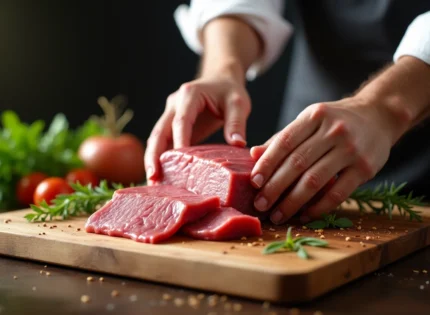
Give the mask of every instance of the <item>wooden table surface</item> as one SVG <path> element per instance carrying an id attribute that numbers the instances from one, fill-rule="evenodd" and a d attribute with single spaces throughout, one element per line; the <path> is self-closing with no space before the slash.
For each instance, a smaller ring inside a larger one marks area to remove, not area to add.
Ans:
<path id="1" fill-rule="evenodd" d="M 26 261 L 0 257 L 0 314 L 21 315 L 32 314 L 184 314 L 220 315 L 225 314 L 263 314 L 268 315 L 285 314 L 336 314 L 430 314 L 430 247 L 429 247 L 389 266 L 343 287 L 309 303 L 298 305 L 264 305 L 259 302 L 229 297 L 209 297 L 211 292 L 199 292 L 140 281 L 85 272 L 48 265 L 45 269 L 43 264 Z M 90 303 L 81 303 L 81 295 L 89 295 Z M 111 296 L 113 290 L 117 290 L 119 294 L 115 297 Z M 88 276 L 93 277 L 94 281 L 87 282 Z M 98 281 L 100 276 L 104 278 L 103 282 Z"/>

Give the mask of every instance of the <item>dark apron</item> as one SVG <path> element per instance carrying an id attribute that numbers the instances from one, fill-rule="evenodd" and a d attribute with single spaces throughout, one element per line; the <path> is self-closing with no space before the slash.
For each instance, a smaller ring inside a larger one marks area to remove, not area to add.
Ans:
<path id="1" fill-rule="evenodd" d="M 285 99 L 281 112 L 279 129 L 283 128 L 294 119 L 308 105 L 318 102 L 338 100 L 352 93 L 373 74 L 393 60 L 393 55 L 407 28 L 414 18 L 430 9 L 430 1 L 424 0 L 366 0 L 300 0 L 292 3 L 292 13 L 295 32 L 292 44 L 291 62 L 287 79 Z M 385 181 L 398 183 L 408 182 L 407 190 L 412 190 L 417 194 L 424 194 L 430 197 L 430 187 L 427 182 L 430 178 L 430 121 L 428 120 L 409 132 L 392 148 L 389 160 L 379 173 L 362 187 L 372 187 Z"/>

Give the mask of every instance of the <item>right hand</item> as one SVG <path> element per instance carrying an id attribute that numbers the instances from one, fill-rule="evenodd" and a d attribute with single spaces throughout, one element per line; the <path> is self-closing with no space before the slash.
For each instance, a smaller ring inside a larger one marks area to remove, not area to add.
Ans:
<path id="1" fill-rule="evenodd" d="M 185 147 L 202 141 L 224 125 L 224 136 L 227 143 L 233 145 L 246 146 L 246 122 L 251 110 L 250 98 L 243 83 L 230 76 L 220 75 L 210 75 L 184 84 L 167 98 L 165 110 L 155 125 L 148 139 L 145 155 L 145 167 L 148 181 L 157 178 L 160 170 L 159 159 L 161 154 L 168 149 Z"/>

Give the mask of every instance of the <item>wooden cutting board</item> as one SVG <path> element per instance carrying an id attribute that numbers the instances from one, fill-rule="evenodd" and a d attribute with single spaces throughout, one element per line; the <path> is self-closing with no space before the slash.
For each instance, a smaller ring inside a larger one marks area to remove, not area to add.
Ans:
<path id="1" fill-rule="evenodd" d="M 424 223 L 411 222 L 405 217 L 395 216 L 391 221 L 385 216 L 368 215 L 360 216 L 356 210 L 344 210 L 339 216 L 348 215 L 356 226 L 347 230 L 325 230 L 323 234 L 329 243 L 329 248 L 306 248 L 312 257 L 308 260 L 301 260 L 295 253 L 287 252 L 270 255 L 262 255 L 262 245 L 285 237 L 287 227 L 265 227 L 262 243 L 257 238 L 230 242 L 217 242 L 199 241 L 179 236 L 164 244 L 153 245 L 134 242 L 130 240 L 86 233 L 84 227 L 86 218 L 76 218 L 71 220 L 42 223 L 28 223 L 23 217 L 29 210 L 23 210 L 0 214 L 0 254 L 67 266 L 88 270 L 176 285 L 218 293 L 277 302 L 297 302 L 310 300 L 426 246 L 430 244 L 430 209 L 423 208 Z M 293 234 L 318 237 L 318 233 L 298 227 L 293 229 Z M 346 237 L 350 237 L 350 241 L 345 241 Z"/>

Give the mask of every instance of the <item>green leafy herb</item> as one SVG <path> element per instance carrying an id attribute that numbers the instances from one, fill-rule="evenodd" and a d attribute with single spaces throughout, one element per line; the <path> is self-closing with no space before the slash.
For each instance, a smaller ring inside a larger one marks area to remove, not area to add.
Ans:
<path id="1" fill-rule="evenodd" d="M 336 220 L 336 214 L 322 214 L 323 220 L 319 220 L 313 221 L 305 225 L 309 228 L 312 229 L 318 229 L 331 228 L 329 227 L 336 228 L 347 228 L 353 226 L 353 225 L 352 221 L 347 218 L 337 218 Z"/>
<path id="2" fill-rule="evenodd" d="M 15 112 L 8 110 L 2 112 L 0 119 L 1 120 L 0 131 L 0 209 L 12 209 L 18 206 L 15 197 L 15 189 L 17 181 L 23 176 L 35 171 L 42 172 L 50 176 L 64 176 L 70 169 L 82 166 L 82 162 L 79 160 L 77 152 L 80 144 L 88 137 L 93 135 L 105 133 L 105 129 L 100 126 L 92 119 L 87 120 L 85 123 L 75 130 L 71 129 L 65 116 L 60 113 L 55 116 L 45 132 L 45 122 L 41 120 L 37 120 L 29 124 L 22 122 Z"/>
<path id="3" fill-rule="evenodd" d="M 269 244 L 263 249 L 263 254 L 272 254 L 276 252 L 280 252 L 287 251 L 296 252 L 298 256 L 303 259 L 308 259 L 309 255 L 306 250 L 304 246 L 323 247 L 327 246 L 329 244 L 325 241 L 317 238 L 309 237 L 304 237 L 292 238 L 291 231 L 293 227 L 289 227 L 286 236 L 286 240 L 282 241 L 276 241 Z"/>
<path id="4" fill-rule="evenodd" d="M 109 188 L 106 181 L 102 180 L 98 186 L 94 187 L 90 185 L 85 186 L 78 183 L 71 185 L 75 192 L 65 195 L 59 195 L 53 200 L 51 206 L 44 202 L 39 206 L 31 205 L 31 209 L 35 212 L 26 215 L 25 218 L 29 221 L 46 221 L 47 219 L 51 220 L 54 218 L 59 217 L 65 219 L 71 216 L 78 216 L 84 214 L 91 214 L 97 210 L 101 206 L 111 199 L 116 189 L 124 188 L 122 187 L 124 186 L 115 184 L 113 188 Z"/>
<path id="5" fill-rule="evenodd" d="M 393 211 L 397 208 L 401 215 L 405 216 L 409 215 L 410 221 L 414 220 L 421 222 L 423 218 L 419 215 L 420 211 L 413 210 L 413 206 L 424 206 L 427 204 L 422 201 L 426 196 L 413 197 L 413 191 L 405 195 L 399 192 L 405 187 L 406 182 L 396 186 L 393 182 L 390 186 L 386 181 L 384 184 L 380 184 L 374 189 L 358 189 L 349 196 L 347 203 L 354 202 L 358 205 L 360 212 L 365 212 L 367 207 L 377 214 L 388 214 L 389 218 L 392 218 Z"/>

